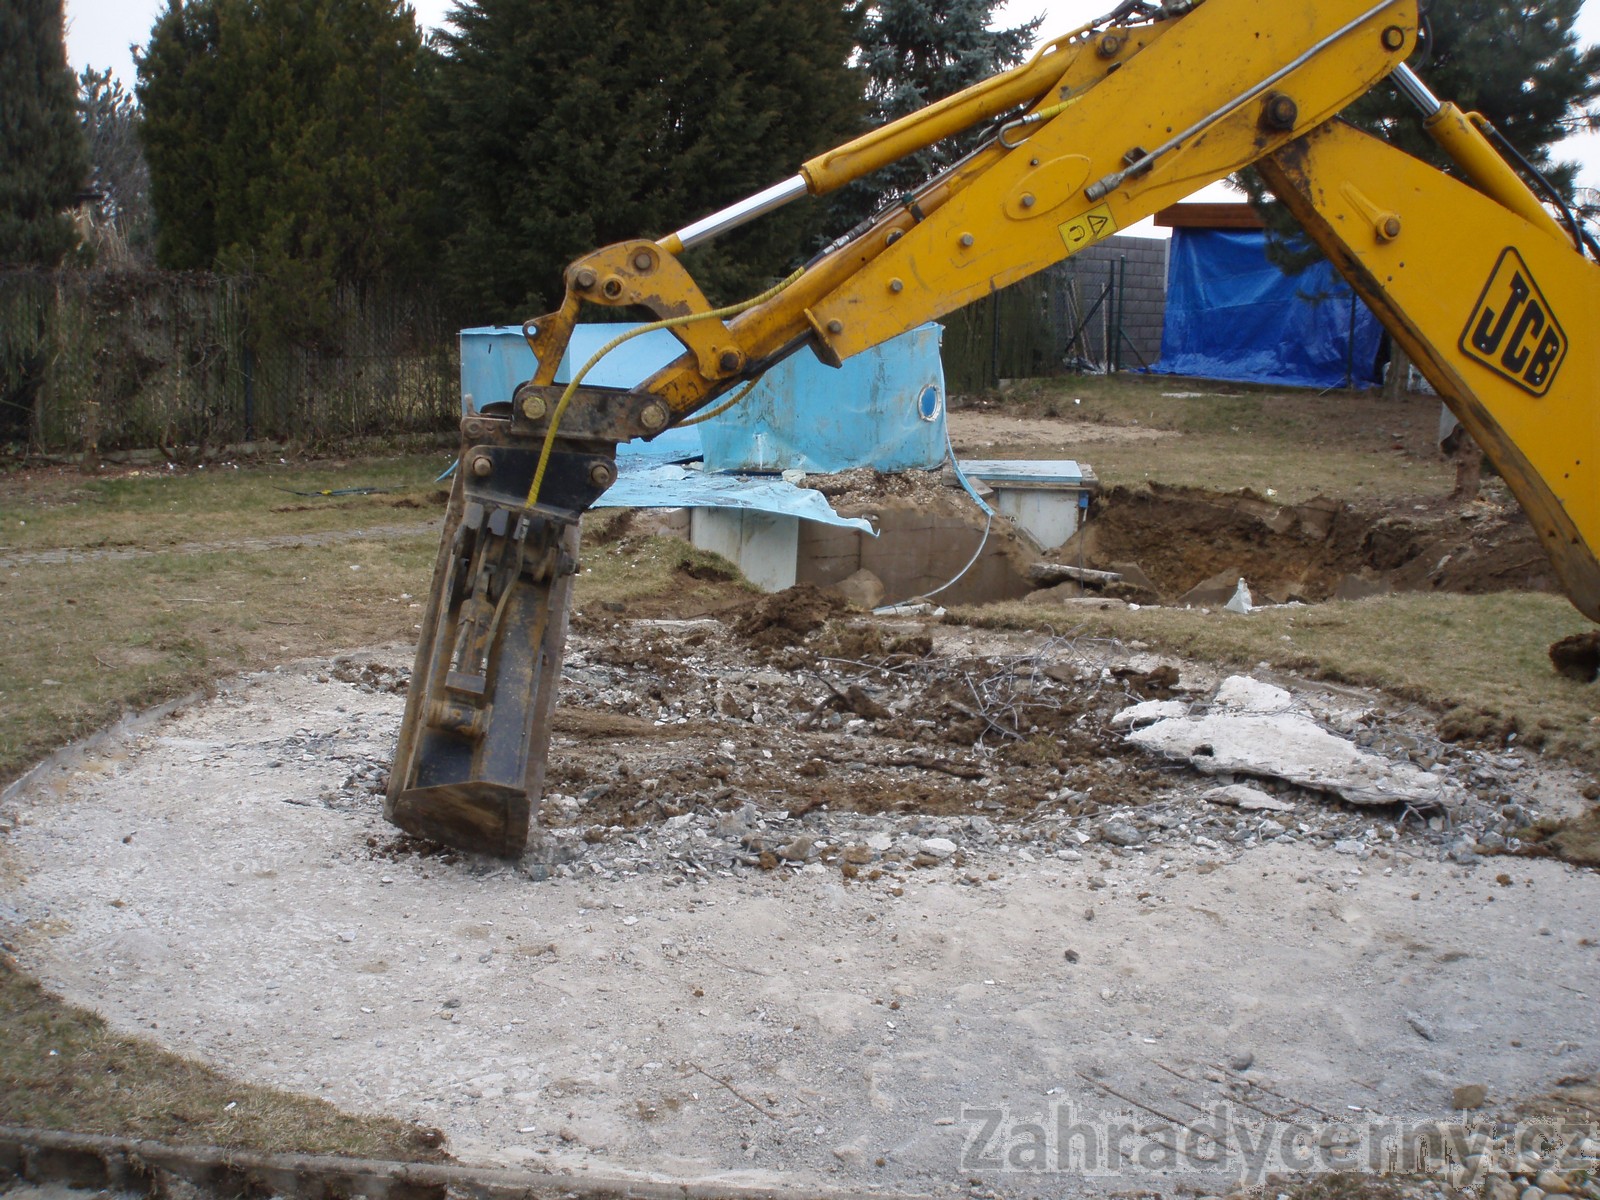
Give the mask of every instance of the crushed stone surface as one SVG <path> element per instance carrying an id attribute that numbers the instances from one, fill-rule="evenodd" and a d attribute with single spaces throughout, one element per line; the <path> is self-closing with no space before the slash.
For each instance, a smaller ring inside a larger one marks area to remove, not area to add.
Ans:
<path id="1" fill-rule="evenodd" d="M 1375 695 L 1274 676 L 1293 709 L 1334 736 L 1441 781 L 1439 806 L 1358 808 L 1272 778 L 1206 775 L 1138 749 L 1112 719 L 1138 701 L 1173 700 L 1200 714 L 1240 687 L 1214 669 L 1106 643 L 772 611 L 734 620 L 582 623 L 571 641 L 539 839 L 517 864 L 461 856 L 399 836 L 379 811 L 408 675 L 403 651 L 375 652 L 239 678 L 211 699 L 36 773 L 0 801 L 0 865 L 10 880 L 0 936 L 44 983 L 131 1031 L 258 1081 L 440 1126 L 463 1162 L 771 1184 L 1030 1195 L 1049 1185 L 1028 1131 L 1062 1119 L 1125 1121 L 1149 1138 L 1195 1112 L 1267 1113 L 1283 1127 L 1447 1118 L 1457 1088 L 1485 1084 L 1490 1107 L 1600 1064 L 1600 876 L 1550 859 L 1511 858 L 1517 827 L 1582 806 L 1579 776 L 1522 753 L 1439 742 L 1427 713 L 1396 712 Z"/>

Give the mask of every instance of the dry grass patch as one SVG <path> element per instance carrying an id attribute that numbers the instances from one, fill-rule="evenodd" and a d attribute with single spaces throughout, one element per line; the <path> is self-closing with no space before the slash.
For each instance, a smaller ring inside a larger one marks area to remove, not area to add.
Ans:
<path id="1" fill-rule="evenodd" d="M 1375 687 L 1442 712 L 1458 708 L 1504 718 L 1522 742 L 1594 767 L 1600 764 L 1600 689 L 1556 675 L 1546 653 L 1552 641 L 1585 626 L 1583 620 L 1563 598 L 1541 594 L 1498 593 L 1489 595 L 1401 595 L 1262 611 L 1248 616 L 1174 608 L 1102 609 L 1022 601 L 953 611 L 950 619 L 988 627 L 1033 629 L 1142 642 L 1195 659 L 1247 666 L 1263 663 L 1320 678 Z"/>
<path id="2" fill-rule="evenodd" d="M 144 559 L 21 567 L 0 575 L 0 782 L 14 777 L 51 750 L 103 726 L 124 713 L 194 690 L 221 676 L 308 655 L 413 638 L 433 563 L 434 539 L 430 536 L 267 551 L 160 555 Z"/>
<path id="3" fill-rule="evenodd" d="M 679 538 L 636 535 L 628 532 L 629 514 L 607 510 L 585 516 L 579 571 L 574 592 L 574 606 L 583 617 L 601 620 L 607 613 L 634 617 L 667 616 L 685 618 L 719 611 L 759 590 L 744 580 L 737 567 L 717 554 L 697 549 Z"/>
<path id="4" fill-rule="evenodd" d="M 995 397 L 951 409 L 952 432 L 959 448 L 966 424 L 975 419 L 1011 416 L 1061 419 L 1061 433 L 1047 444 L 1027 435 L 1007 440 L 1003 425 L 984 433 L 1000 439 L 980 457 L 1079 457 L 1090 464 L 1105 484 L 1138 484 L 1151 481 L 1223 492 L 1247 487 L 1264 494 L 1271 488 L 1282 503 L 1299 503 L 1319 494 L 1360 501 L 1449 494 L 1455 471 L 1435 447 L 1439 401 L 1419 395 L 1389 402 L 1371 393 L 1281 392 L 1221 383 L 1125 374 L 1113 377 L 1061 377 L 1023 382 Z M 1180 435 L 1148 440 L 1073 442 L 1074 426 L 1134 427 Z"/>
<path id="5" fill-rule="evenodd" d="M 0 559 L 12 552 L 54 548 L 153 547 L 421 521 L 442 512 L 446 486 L 432 481 L 450 461 L 449 455 L 434 453 L 398 457 L 170 470 L 163 466 L 109 470 L 99 477 L 59 470 L 0 470 Z M 383 489 L 371 495 L 298 495 L 294 493 L 369 487 Z"/>
<path id="6" fill-rule="evenodd" d="M 391 1118 L 347 1115 L 323 1101 L 246 1084 L 138 1039 L 111 1034 L 100 1017 L 65 1003 L 20 972 L 0 952 L 0 1014 L 6 1034 L 0 1041 L 0 1124 L 217 1145 L 234 1148 L 434 1162 L 444 1157 L 440 1133 Z"/>

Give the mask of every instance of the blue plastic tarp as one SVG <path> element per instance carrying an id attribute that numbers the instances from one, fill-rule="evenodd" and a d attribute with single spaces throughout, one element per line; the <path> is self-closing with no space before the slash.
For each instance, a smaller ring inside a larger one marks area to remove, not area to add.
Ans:
<path id="1" fill-rule="evenodd" d="M 941 327 L 930 322 L 845 361 L 841 368 L 826 367 L 804 350 L 769 370 L 748 397 L 735 408 L 700 427 L 706 468 L 713 471 L 770 471 L 798 469 L 813 473 L 831 473 L 866 465 L 884 472 L 940 467 L 946 449 L 944 380 L 940 352 Z"/>
<path id="2" fill-rule="evenodd" d="M 1376 361 L 1382 334 L 1378 321 L 1325 260 L 1289 277 L 1267 260 L 1263 231 L 1175 229 L 1169 251 L 1169 273 L 1161 359 L 1149 369 L 1158 373 L 1314 388 L 1369 386 L 1377 382 Z"/>
<path id="3" fill-rule="evenodd" d="M 867 520 L 837 515 L 820 491 L 802 488 L 775 477 L 753 478 L 705 472 L 671 464 L 653 464 L 637 459 L 620 463 L 618 480 L 597 500 L 595 507 L 637 508 L 706 507 L 741 509 L 793 516 L 820 523 L 856 529 L 877 536 Z"/>
<path id="4" fill-rule="evenodd" d="M 533 377 L 537 362 L 519 326 L 488 326 L 460 330 L 463 413 L 495 403 L 510 403 L 515 387 Z M 656 330 L 629 340 L 602 359 L 585 378 L 586 383 L 601 387 L 631 388 L 683 353 L 683 347 L 669 330 Z M 637 324 L 577 324 L 555 375 L 556 382 L 563 384 L 606 343 L 622 333 L 637 328 Z"/>
<path id="5" fill-rule="evenodd" d="M 519 326 L 492 326 L 464 329 L 459 333 L 463 414 L 480 409 L 489 404 L 509 403 L 516 387 L 532 377 L 537 362 Z M 601 360 L 585 378 L 585 383 L 608 387 L 630 388 L 681 354 L 683 347 L 668 330 L 656 330 L 628 341 Z M 694 461 L 703 457 L 699 426 L 668 429 L 652 440 L 636 439 L 618 446 L 619 459 L 635 457 L 664 463 Z M 574 372 L 613 338 L 638 324 L 577 324 L 556 373 L 556 383 L 569 383 Z"/>
<path id="6" fill-rule="evenodd" d="M 945 447 L 944 380 L 939 352 L 940 326 L 929 323 L 847 360 L 842 369 L 829 368 L 804 349 L 768 371 L 746 399 L 727 413 L 689 429 L 670 430 L 648 443 L 638 440 L 618 451 L 663 461 L 685 461 L 703 457 L 708 471 L 779 471 L 793 468 L 821 474 L 867 465 L 883 471 L 936 468 L 943 462 Z M 460 334 L 463 411 L 509 401 L 516 386 L 532 376 L 536 362 L 518 326 L 494 326 L 463 330 Z M 623 343 L 602 360 L 584 380 L 598 386 L 632 388 L 684 352 L 670 331 L 658 330 Z M 555 378 L 564 383 L 607 341 L 635 326 L 621 324 L 578 324 Z"/>

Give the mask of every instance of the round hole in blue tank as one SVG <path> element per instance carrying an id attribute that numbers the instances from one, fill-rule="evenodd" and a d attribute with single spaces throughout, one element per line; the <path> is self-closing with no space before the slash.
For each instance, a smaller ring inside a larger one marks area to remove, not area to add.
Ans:
<path id="1" fill-rule="evenodd" d="M 931 422 L 937 419 L 942 409 L 942 400 L 939 388 L 934 384 L 929 384 L 921 392 L 918 397 L 917 406 L 918 415 L 922 420 Z"/>

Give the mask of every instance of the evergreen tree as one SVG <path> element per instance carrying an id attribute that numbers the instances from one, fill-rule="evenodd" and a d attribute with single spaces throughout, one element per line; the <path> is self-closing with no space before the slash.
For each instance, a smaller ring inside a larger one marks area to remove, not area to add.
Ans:
<path id="1" fill-rule="evenodd" d="M 858 56 L 866 76 L 867 121 L 870 128 L 898 119 L 1025 60 L 1043 18 L 1001 31 L 990 28 L 1001 0 L 871 0 L 859 6 Z M 841 224 L 847 226 L 876 212 L 959 159 L 974 146 L 977 133 L 925 149 L 843 189 L 834 206 Z"/>
<path id="2" fill-rule="evenodd" d="M 1427 8 L 1427 37 L 1411 64 L 1435 94 L 1465 110 L 1479 112 L 1568 199 L 1572 200 L 1577 164 L 1553 161 L 1552 152 L 1571 131 L 1595 126 L 1594 108 L 1600 97 L 1600 46 L 1580 47 L 1574 27 L 1583 0 L 1434 0 Z M 1342 113 L 1346 119 L 1450 173 L 1461 173 L 1422 127 L 1420 113 L 1393 88 L 1381 84 Z M 1246 171 L 1239 181 L 1268 220 L 1268 257 L 1293 274 L 1320 258 L 1320 252 L 1308 245 L 1282 207 L 1269 199 L 1256 173 Z"/>
<path id="3" fill-rule="evenodd" d="M 83 137 L 78 123 L 73 76 L 66 66 L 62 0 L 0 0 L 0 265 L 58 265 L 78 242 L 68 211 L 87 181 L 88 167 Z"/>
<path id="4" fill-rule="evenodd" d="M 150 198 L 157 222 L 156 256 L 162 266 L 183 270 L 204 270 L 214 267 L 218 252 L 216 221 L 219 160 L 232 113 L 221 50 L 221 5 L 214 0 L 192 0 L 187 6 L 177 1 L 156 22 L 147 46 L 135 55 L 138 78 L 136 90 L 144 116 L 140 136 L 150 175 Z"/>
<path id="5" fill-rule="evenodd" d="M 95 228 L 102 244 L 96 247 L 102 260 L 106 259 L 105 247 L 115 247 L 114 254 L 139 257 L 147 250 L 152 230 L 149 200 L 149 173 L 138 137 L 140 113 L 136 102 L 110 72 L 85 68 L 78 79 L 81 118 L 89 154 Z"/>
<path id="6" fill-rule="evenodd" d="M 426 151 L 422 42 L 411 8 L 396 0 L 174 0 L 137 63 L 160 260 L 167 266 L 254 272 L 265 284 L 256 316 L 269 330 L 311 338 L 327 325 L 332 292 L 341 284 L 367 285 L 411 281 L 427 269 L 427 230 L 434 203 L 432 174 Z"/>
<path id="7" fill-rule="evenodd" d="M 1412 64 L 1434 93 L 1486 118 L 1568 198 L 1571 194 L 1577 165 L 1551 161 L 1552 148 L 1575 129 L 1593 126 L 1593 109 L 1600 96 L 1600 47 L 1580 48 L 1574 26 L 1583 0 L 1436 0 L 1426 8 L 1428 37 Z M 1391 88 L 1379 87 L 1358 101 L 1343 115 L 1358 125 L 1378 133 L 1408 152 L 1449 170 L 1452 164 L 1422 128 L 1417 111 Z"/>
<path id="8" fill-rule="evenodd" d="M 556 305 L 563 293 L 560 271 L 573 257 L 604 244 L 637 237 L 657 237 L 790 175 L 805 158 L 845 138 L 859 125 L 859 88 L 849 63 L 852 26 L 837 0 L 461 0 L 437 42 L 437 152 L 451 219 L 447 263 L 463 303 L 480 319 L 524 319 Z M 755 291 L 791 266 L 795 250 L 818 228 L 821 206 L 803 200 L 690 256 L 688 265 L 709 292 L 726 298 Z"/>

